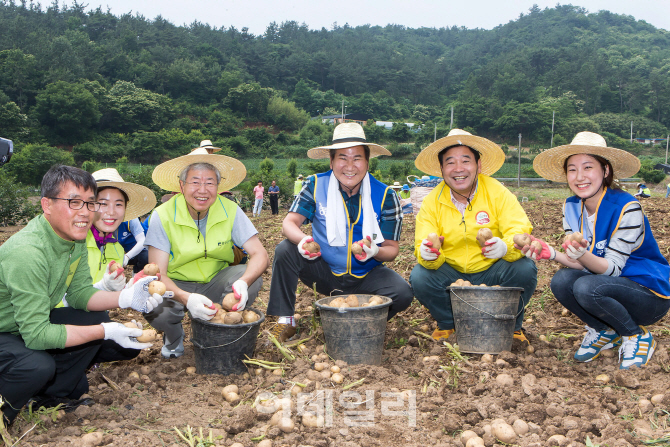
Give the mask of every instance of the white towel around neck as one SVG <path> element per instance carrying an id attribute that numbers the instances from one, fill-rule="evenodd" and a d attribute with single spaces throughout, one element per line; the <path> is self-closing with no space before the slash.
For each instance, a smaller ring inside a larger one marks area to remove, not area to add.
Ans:
<path id="1" fill-rule="evenodd" d="M 339 189 L 339 182 L 333 173 L 331 173 L 329 182 L 327 198 L 326 225 L 328 244 L 335 247 L 345 246 L 348 243 L 347 238 L 347 230 L 348 226 L 347 215 L 343 198 Z M 369 173 L 366 173 L 359 191 L 361 198 L 363 216 L 362 237 L 370 236 L 373 243 L 380 244 L 384 241 L 371 200 L 371 190 Z"/>

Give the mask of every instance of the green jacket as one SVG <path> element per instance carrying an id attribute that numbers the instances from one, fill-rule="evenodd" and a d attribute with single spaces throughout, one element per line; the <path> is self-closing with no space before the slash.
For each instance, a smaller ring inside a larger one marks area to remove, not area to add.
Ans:
<path id="1" fill-rule="evenodd" d="M 178 194 L 156 209 L 171 245 L 167 276 L 174 280 L 202 283 L 208 283 L 217 274 L 233 262 L 234 258 L 232 235 L 232 229 L 238 205 L 219 195 L 208 211 L 205 238 L 200 234 L 194 221 L 189 213 L 183 194 Z"/>
<path id="2" fill-rule="evenodd" d="M 106 270 L 106 266 L 112 261 L 115 261 L 123 266 L 125 251 L 119 242 L 105 244 L 105 258 L 103 263 L 102 251 L 97 246 L 95 239 L 91 230 L 89 230 L 86 240 L 86 244 L 88 252 L 88 262 L 93 282 L 96 283 L 102 279 Z"/>
<path id="3" fill-rule="evenodd" d="M 51 324 L 49 319 L 51 310 L 58 304 L 66 293 L 69 306 L 85 311 L 89 300 L 97 291 L 92 284 L 85 241 L 67 241 L 57 236 L 44 216 L 40 215 L 30 221 L 26 227 L 10 238 L 0 248 L 0 333 L 9 333 L 21 336 L 27 347 L 36 350 L 64 348 L 67 336 L 64 325 Z"/>

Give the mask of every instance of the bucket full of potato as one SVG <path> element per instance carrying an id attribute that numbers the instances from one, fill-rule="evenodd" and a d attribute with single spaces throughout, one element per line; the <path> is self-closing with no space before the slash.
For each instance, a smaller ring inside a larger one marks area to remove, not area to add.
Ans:
<path id="1" fill-rule="evenodd" d="M 264 313 L 256 308 L 249 308 L 240 312 L 232 312 L 232 307 L 238 302 L 231 293 L 224 298 L 222 304 L 214 303 L 218 313 L 210 320 L 191 319 L 192 336 L 191 340 L 194 348 L 196 372 L 200 374 L 221 374 L 225 375 L 246 373 L 247 369 L 242 360 L 253 357 L 256 342 L 261 324 L 265 319 Z"/>
<path id="2" fill-rule="evenodd" d="M 380 365 L 382 361 L 383 345 L 389 308 L 392 302 L 391 298 L 374 295 L 352 294 L 353 295 L 334 296 L 321 299 L 316 302 L 316 306 L 319 310 L 324 334 L 327 354 L 336 360 L 342 360 L 350 364 L 357 364 Z"/>

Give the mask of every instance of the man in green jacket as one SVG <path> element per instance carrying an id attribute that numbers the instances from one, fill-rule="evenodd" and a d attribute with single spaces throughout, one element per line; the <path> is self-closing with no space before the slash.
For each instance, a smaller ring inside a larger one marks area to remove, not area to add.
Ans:
<path id="1" fill-rule="evenodd" d="M 66 166 L 54 166 L 43 177 L 41 205 L 44 213 L 31 220 L 27 226 L 9 239 L 0 248 L 0 396 L 3 401 L 2 412 L 6 422 L 11 423 L 23 406 L 33 397 L 33 408 L 62 405 L 67 412 L 80 405 L 93 403 L 91 399 L 80 399 L 88 390 L 86 371 L 92 363 L 130 359 L 152 344 L 139 343 L 134 339 L 143 332 L 111 321 L 105 311 L 114 308 L 131 308 L 144 312 L 149 311 L 162 302 L 162 296 L 148 293 L 148 283 L 157 277 L 147 277 L 121 292 L 100 291 L 93 287 L 85 239 L 98 208 L 96 182 L 90 174 L 82 170 Z M 55 308 L 66 294 L 69 307 Z"/>
<path id="2" fill-rule="evenodd" d="M 232 292 L 238 302 L 232 310 L 242 310 L 254 301 L 262 284 L 261 274 L 269 267 L 269 258 L 251 221 L 235 203 L 219 195 L 223 191 L 230 190 L 241 182 L 247 174 L 243 163 L 230 157 L 208 153 L 200 147 L 188 154 L 165 162 L 155 168 L 152 177 L 155 183 L 163 189 L 179 192 L 152 213 L 145 243 L 149 250 L 149 262 L 156 263 L 163 275 L 161 279 L 174 296 L 145 316 L 153 327 L 164 332 L 162 355 L 166 358 L 176 358 L 184 353 L 182 320 L 187 308 L 192 319 L 211 320 L 216 313 L 213 303 L 221 303 L 225 295 Z M 248 252 L 249 259 L 246 264 L 234 265 L 234 244 Z"/>

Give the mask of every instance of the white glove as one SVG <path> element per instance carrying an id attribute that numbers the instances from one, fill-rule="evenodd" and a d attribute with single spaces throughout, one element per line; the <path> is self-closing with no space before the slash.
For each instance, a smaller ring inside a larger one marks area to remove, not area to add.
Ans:
<path id="1" fill-rule="evenodd" d="M 357 260 L 363 262 L 368 261 L 373 258 L 377 255 L 379 251 L 379 247 L 375 244 L 371 242 L 371 246 L 368 248 L 366 244 L 361 243 L 361 247 L 363 251 L 360 255 L 354 255 Z M 371 241 L 370 235 L 365 237 Z"/>
<path id="2" fill-rule="evenodd" d="M 213 307 L 213 303 L 210 299 L 203 295 L 195 293 L 191 293 L 188 297 L 187 304 L 187 308 L 191 315 L 191 318 L 195 318 L 203 320 L 210 320 L 217 313 L 217 309 Z"/>
<path id="3" fill-rule="evenodd" d="M 123 267 L 126 267 L 128 264 L 130 259 L 127 254 L 124 254 L 123 265 Z"/>
<path id="4" fill-rule="evenodd" d="M 104 330 L 104 340 L 112 340 L 122 347 L 132 349 L 145 349 L 151 347 L 153 343 L 140 343 L 134 338 L 142 335 L 142 330 L 138 328 L 129 328 L 118 322 L 110 322 L 106 323 L 100 323 Z"/>
<path id="5" fill-rule="evenodd" d="M 490 259 L 499 259 L 507 254 L 507 245 L 503 240 L 498 237 L 493 237 L 485 242 L 485 244 L 482 248 L 482 254 L 486 257 Z"/>
<path id="6" fill-rule="evenodd" d="M 312 253 L 304 249 L 303 246 L 306 243 L 314 241 L 312 236 L 305 236 L 297 245 L 297 249 L 302 257 L 308 260 L 313 260 L 321 256 L 321 252 L 316 253 Z"/>
<path id="7" fill-rule="evenodd" d="M 122 269 L 121 271 L 116 269 L 112 272 L 110 272 L 110 268 L 112 263 L 111 262 L 105 267 L 105 272 L 102 279 L 98 282 L 93 285 L 97 289 L 105 291 L 120 291 L 125 287 L 126 283 L 126 279 Z M 117 262 L 116 265 L 120 265 Z"/>
<path id="8" fill-rule="evenodd" d="M 152 281 L 157 280 L 157 276 L 147 276 L 135 282 L 132 286 L 121 291 L 119 297 L 119 308 L 126 308 L 130 307 L 140 312 L 149 313 L 163 301 L 163 297 L 155 292 L 153 295 L 148 292 L 148 284 Z"/>
<path id="9" fill-rule="evenodd" d="M 248 300 L 248 284 L 243 280 L 239 279 L 233 283 L 232 288 L 235 298 L 239 300 L 239 303 L 232 307 L 232 311 L 240 311 L 244 309 Z"/>
<path id="10" fill-rule="evenodd" d="M 428 261 L 432 261 L 436 260 L 439 256 L 439 248 L 433 248 L 431 243 L 428 239 L 424 239 L 421 244 L 419 248 L 419 253 L 422 259 Z"/>
<path id="11" fill-rule="evenodd" d="M 572 244 L 566 244 L 565 248 L 565 252 L 568 257 L 574 260 L 576 260 L 586 253 L 588 247 L 584 247 L 580 245 L 579 248 L 575 248 Z"/>

